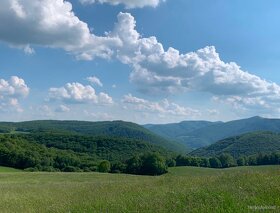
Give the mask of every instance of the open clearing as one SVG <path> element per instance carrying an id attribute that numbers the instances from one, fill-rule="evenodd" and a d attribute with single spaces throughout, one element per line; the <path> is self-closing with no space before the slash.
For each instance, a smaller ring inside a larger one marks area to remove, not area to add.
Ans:
<path id="1" fill-rule="evenodd" d="M 160 177 L 138 176 L 118 174 L 83 173 L 40 173 L 12 172 L 18 170 L 0 167 L 0 200 L 1 212 L 146 212 L 250 212 L 251 206 L 273 208 L 268 212 L 280 212 L 280 166 L 257 166 L 255 167 L 242 167 L 226 169 L 215 169 L 184 167 L 171 168 L 169 173 Z"/>

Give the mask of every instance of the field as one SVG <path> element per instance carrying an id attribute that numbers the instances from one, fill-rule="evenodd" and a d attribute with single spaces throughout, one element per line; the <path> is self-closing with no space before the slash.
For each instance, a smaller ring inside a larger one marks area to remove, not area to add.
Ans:
<path id="1" fill-rule="evenodd" d="M 137 176 L 119 174 L 79 173 L 38 173 L 12 172 L 18 170 L 0 168 L 0 200 L 1 212 L 146 212 L 228 212 L 255 212 L 254 208 L 267 208 L 269 212 L 280 212 L 280 166 L 260 166 L 258 167 L 242 167 L 219 170 L 215 169 L 184 167 L 172 168 L 168 174 L 159 177 Z"/>
<path id="2" fill-rule="evenodd" d="M 0 173 L 7 172 L 21 172 L 21 170 L 18 170 L 13 168 L 5 167 L 1 167 L 0 165 Z"/>

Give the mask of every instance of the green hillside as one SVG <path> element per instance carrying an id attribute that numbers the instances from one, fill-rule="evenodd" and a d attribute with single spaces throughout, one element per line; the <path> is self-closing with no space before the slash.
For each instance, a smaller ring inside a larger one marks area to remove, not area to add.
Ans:
<path id="1" fill-rule="evenodd" d="M 172 153 L 167 151 L 163 148 L 143 141 L 121 138 L 83 136 L 79 135 L 56 133 L 35 133 L 31 134 L 4 134 L 0 135 L 0 165 L 20 169 L 25 169 L 43 171 L 99 171 L 98 167 L 101 162 L 105 160 L 109 161 L 113 167 L 115 164 L 122 166 L 127 160 L 135 156 L 145 153 L 159 153 L 160 156 L 168 157 L 172 155 Z M 119 171 L 119 167 L 115 169 Z"/>
<path id="2" fill-rule="evenodd" d="M 0 122 L 0 132 L 5 133 L 25 132 L 29 133 L 48 132 L 72 133 L 91 136 L 98 136 L 115 137 L 132 139 L 144 141 L 148 142 L 152 144 L 161 146 L 167 149 L 177 152 L 186 152 L 186 146 L 176 142 L 170 141 L 159 136 L 155 134 L 143 127 L 134 123 L 121 121 L 116 121 L 108 122 L 110 121 L 100 122 L 74 121 L 66 121 L 48 120 L 43 121 L 35 121 L 19 122 L 15 123 L 11 122 Z"/>
<path id="3" fill-rule="evenodd" d="M 142 153 L 153 152 L 157 152 L 165 156 L 173 153 L 161 147 L 144 141 L 133 139 L 116 137 L 104 136 L 87 136 L 75 134 L 59 133 L 33 133 L 31 134 L 24 134 L 15 136 L 13 137 L 21 138 L 29 142 L 40 144 L 45 146 L 48 148 L 55 148 L 61 150 L 65 150 L 72 151 L 76 153 L 85 153 L 99 160 L 108 160 L 112 162 L 116 161 L 120 161 L 122 162 L 134 156 Z"/>
<path id="4" fill-rule="evenodd" d="M 20 172 L 23 170 L 14 169 L 16 168 L 6 167 L 0 166 L 0 173 L 15 172 Z"/>
<path id="5" fill-rule="evenodd" d="M 162 136 L 166 136 L 171 139 L 182 142 L 192 149 L 195 149 L 209 145 L 223 139 L 234 136 L 256 131 L 263 131 L 280 132 L 280 119 L 269 119 L 256 116 L 251 118 L 231 121 L 227 122 L 214 122 L 212 123 L 200 121 L 194 124 L 200 124 L 194 127 L 191 125 L 186 125 L 186 129 L 180 129 L 180 135 L 178 135 L 178 131 L 180 124 L 170 125 L 152 126 L 150 125 L 145 127 L 151 130 Z M 187 124 L 193 124 L 190 120 Z M 158 128 L 162 129 L 164 131 L 159 131 Z M 176 132 L 176 135 L 171 133 Z"/>
<path id="6" fill-rule="evenodd" d="M 190 153 L 191 156 L 208 157 L 217 156 L 223 153 L 227 153 L 231 154 L 235 158 L 242 156 L 246 156 L 255 155 L 261 153 L 263 154 L 275 152 L 280 150 L 280 134 L 278 133 L 269 132 L 265 131 L 266 132 L 256 132 L 248 133 L 238 136 L 230 137 L 217 142 L 211 145 L 206 147 L 200 148 Z"/>

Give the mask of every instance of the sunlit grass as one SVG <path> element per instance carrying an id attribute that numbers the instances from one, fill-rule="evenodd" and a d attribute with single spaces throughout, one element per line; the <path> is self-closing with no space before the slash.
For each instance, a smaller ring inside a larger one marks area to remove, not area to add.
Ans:
<path id="1" fill-rule="evenodd" d="M 16 173 L 0 173 L 0 201 L 1 211 L 6 212 L 146 212 L 249 212 L 248 206 L 275 206 L 279 209 L 271 210 L 276 212 L 280 210 L 280 166 L 263 166 L 261 167 L 241 167 L 221 170 L 217 169 L 210 169 L 186 167 L 172 168 L 167 175 L 156 177 L 91 173 L 28 173 L 24 172 Z"/>
<path id="2" fill-rule="evenodd" d="M 0 172 L 20 172 L 23 170 L 20 170 L 8 167 L 1 167 L 0 165 Z"/>

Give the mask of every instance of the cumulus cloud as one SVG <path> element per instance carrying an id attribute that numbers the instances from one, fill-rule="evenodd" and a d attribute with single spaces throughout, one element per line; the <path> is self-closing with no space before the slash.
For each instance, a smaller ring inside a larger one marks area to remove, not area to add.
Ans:
<path id="1" fill-rule="evenodd" d="M 142 38 L 135 28 L 136 24 L 134 17 L 127 13 L 120 13 L 118 16 L 118 21 L 115 25 L 114 29 L 110 34 L 111 37 L 116 37 L 122 41 L 122 47 L 116 51 L 116 57 L 123 63 L 131 65 L 133 70 L 130 76 L 131 81 L 137 84 L 142 90 L 147 92 L 156 91 L 170 92 L 188 90 L 207 92 L 216 95 L 238 95 L 247 93 L 254 94 L 263 94 L 272 93 L 279 94 L 280 90 L 279 85 L 267 81 L 257 76 L 244 71 L 234 62 L 227 63 L 221 60 L 214 46 L 209 46 L 190 53 L 183 54 L 171 47 L 165 51 L 163 45 L 157 41 L 156 37 Z"/>
<path id="2" fill-rule="evenodd" d="M 166 1 L 164 0 L 80 0 L 81 3 L 85 5 L 90 4 L 99 3 L 104 4 L 102 3 L 107 3 L 113 5 L 117 5 L 121 4 L 125 5 L 125 7 L 129 9 L 132 8 L 142 8 L 147 6 L 152 7 L 157 7 L 162 1 Z"/>
<path id="3" fill-rule="evenodd" d="M 33 45 L 54 48 L 61 48 L 73 54 L 80 60 L 92 60 L 96 57 L 107 58 L 114 58 L 131 67 L 130 81 L 136 85 L 140 91 L 149 94 L 166 94 L 187 91 L 198 91 L 210 94 L 227 103 L 247 108 L 258 106 L 269 108 L 280 106 L 279 96 L 280 92 L 280 85 L 267 81 L 243 70 L 234 62 L 223 62 L 214 46 L 208 46 L 193 52 L 183 53 L 171 47 L 165 49 L 155 36 L 144 38 L 136 29 L 136 21 L 130 13 L 119 13 L 114 27 L 111 32 L 107 33 L 102 37 L 94 35 L 87 24 L 79 19 L 74 13 L 70 2 L 61 0 L 1 0 L 0 5 L 0 40 L 14 47 L 21 48 L 28 54 L 34 53 Z M 51 89 L 50 94 L 56 96 L 65 101 L 84 102 L 82 101 L 98 102 L 99 96 L 95 94 L 95 90 L 89 86 L 71 84 L 65 87 Z M 130 8 L 148 6 L 156 6 L 161 1 L 105 0 L 85 1 L 83 3 L 100 3 L 123 4 Z M 76 87 L 81 93 L 76 94 Z M 109 99 L 103 95 L 101 99 Z"/>
<path id="4" fill-rule="evenodd" d="M 16 76 L 13 76 L 7 81 L 3 79 L 0 79 L 0 98 L 13 97 L 18 98 L 22 97 L 26 97 L 29 93 L 29 89 L 30 90 L 27 85 L 26 85 L 24 80 Z"/>
<path id="5" fill-rule="evenodd" d="M 31 46 L 41 46 L 53 48 L 61 48 L 75 55 L 80 59 L 86 59 L 91 60 L 94 56 L 105 57 L 110 57 L 111 51 L 108 46 L 119 43 L 110 37 L 98 37 L 91 33 L 87 24 L 79 19 L 72 10 L 72 6 L 70 2 L 62 0 L 2 0 L 0 3 L 0 40 L 14 47 L 21 48 L 28 54 L 35 52 Z M 87 52 L 90 52 L 90 56 Z"/>
<path id="6" fill-rule="evenodd" d="M 15 110 L 19 112 L 23 111 L 19 103 L 19 99 L 22 98 L 26 97 L 29 93 L 30 90 L 28 86 L 26 85 L 24 80 L 16 76 L 12 76 L 9 80 L 0 79 L 0 109 L 3 111 Z"/>
<path id="7" fill-rule="evenodd" d="M 120 13 L 118 16 L 118 21 L 109 36 L 117 38 L 123 43 L 120 49 L 118 46 L 115 57 L 123 63 L 131 66 L 132 70 L 129 80 L 138 86 L 139 90 L 147 94 L 167 94 L 179 92 L 190 92 L 195 91 L 204 92 L 214 96 L 226 103 L 233 104 L 240 107 L 249 108 L 265 107 L 269 109 L 280 105 L 280 87 L 277 83 L 270 82 L 246 71 L 242 70 L 240 66 L 234 62 L 225 62 L 221 59 L 214 46 L 208 46 L 193 52 L 183 54 L 171 47 L 165 50 L 162 44 L 158 42 L 156 37 L 143 38 L 136 29 L 136 22 L 133 16 L 127 13 Z"/>
<path id="8" fill-rule="evenodd" d="M 84 85 L 80 83 L 67 83 L 65 86 L 57 88 L 50 88 L 49 91 L 49 99 L 52 100 L 58 100 L 67 103 L 71 104 L 76 103 L 83 104 L 87 103 L 100 104 L 113 104 L 113 100 L 109 95 L 105 93 L 101 93 L 97 94 L 95 90 L 92 86 L 88 85 Z"/>
<path id="9" fill-rule="evenodd" d="M 95 76 L 91 76 L 93 77 L 88 77 L 87 80 L 91 83 L 98 86 L 103 87 L 103 84 L 100 79 Z"/>
<path id="10" fill-rule="evenodd" d="M 106 104 L 104 105 L 109 104 L 113 104 L 114 103 L 112 97 L 111 98 L 108 94 L 101 92 L 98 97 L 98 100 L 100 104 Z"/>
<path id="11" fill-rule="evenodd" d="M 130 94 L 123 96 L 122 102 L 133 108 L 134 110 L 152 113 L 157 113 L 166 115 L 179 116 L 183 116 L 194 117 L 200 115 L 200 112 L 197 110 L 181 106 L 175 103 L 173 103 L 165 99 L 159 102 L 154 102 L 139 98 L 135 97 Z"/>

